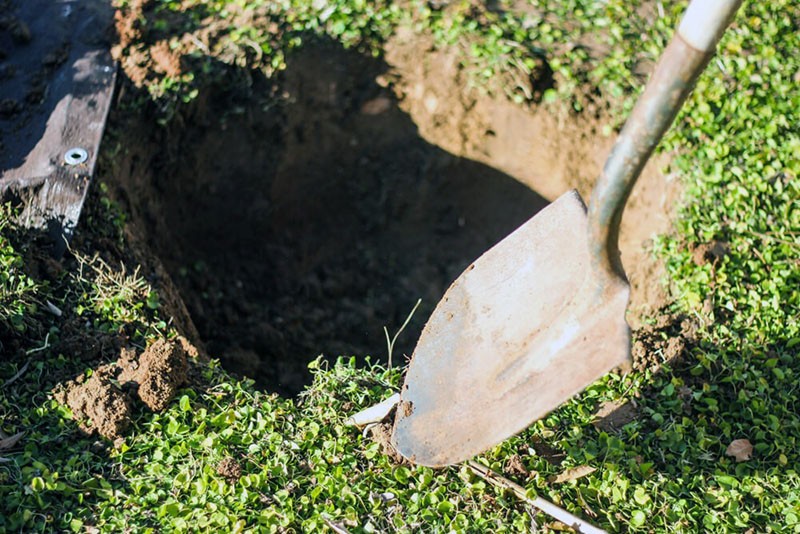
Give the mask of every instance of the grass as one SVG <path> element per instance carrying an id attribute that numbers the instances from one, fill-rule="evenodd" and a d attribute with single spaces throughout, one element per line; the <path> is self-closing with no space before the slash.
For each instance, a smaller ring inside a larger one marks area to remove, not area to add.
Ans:
<path id="1" fill-rule="evenodd" d="M 36 314 L 38 307 L 37 295 L 39 288 L 36 282 L 23 271 L 24 259 L 20 250 L 14 247 L 13 241 L 21 237 L 10 226 L 10 221 L 15 212 L 8 206 L 3 204 L 0 208 L 0 333 L 5 337 L 15 332 L 22 333 L 28 329 L 29 325 L 28 317 Z"/>
<path id="2" fill-rule="evenodd" d="M 483 455 L 481 461 L 501 471 L 519 458 L 530 476 L 510 475 L 528 489 L 611 531 L 800 531 L 800 416 L 797 385 L 800 374 L 800 238 L 800 137 L 796 127 L 800 105 L 799 4 L 785 0 L 747 3 L 661 148 L 679 154 L 672 164 L 688 191 L 675 234 L 660 238 L 657 251 L 665 257 L 676 296 L 673 308 L 700 324 L 690 355 L 660 370 L 608 376 L 522 434 Z M 66 410 L 48 394 L 58 380 L 86 371 L 79 358 L 64 350 L 68 319 L 79 320 L 91 334 L 123 332 L 136 344 L 173 333 L 158 315 L 158 295 L 136 276 L 136 266 L 121 253 L 123 264 L 72 260 L 62 274 L 39 279 L 25 269 L 26 248 L 4 211 L 0 231 L 0 291 L 4 348 L 14 346 L 15 357 L 0 360 L 0 385 L 31 361 L 24 374 L 0 388 L 0 430 L 7 435 L 26 432 L 14 449 L 0 449 L 0 531 L 103 530 L 316 531 L 333 522 L 352 531 L 524 531 L 532 523 L 528 513 L 513 496 L 488 486 L 464 467 L 436 470 L 392 464 L 373 441 L 344 425 L 344 416 L 388 396 L 399 384 L 401 371 L 374 366 L 358 370 L 349 358 L 328 369 L 318 362 L 314 384 L 296 401 L 256 391 L 251 382 L 234 380 L 214 363 L 202 368 L 207 388 L 185 389 L 163 414 L 140 413 L 120 449 L 80 435 Z M 492 79 L 518 80 L 534 62 L 546 56 L 556 84 L 543 98 L 578 111 L 601 105 L 620 123 L 643 81 L 637 67 L 658 57 L 683 6 L 646 4 L 661 14 L 649 23 L 639 2 L 571 0 L 530 0 L 523 9 L 492 12 L 468 2 L 453 2 L 444 10 L 423 3 L 313 2 L 247 3 L 217 0 L 189 3 L 192 24 L 223 19 L 242 9 L 266 9 L 283 30 L 276 38 L 263 27 L 229 27 L 214 53 L 275 73 L 288 52 L 314 33 L 325 33 L 350 46 L 379 54 L 384 40 L 400 24 L 430 33 L 438 46 L 457 47 L 477 86 L 493 91 Z M 124 246 L 122 212 L 96 190 L 82 220 L 85 229 Z M 640 416 L 617 432 L 603 432 L 590 424 L 596 407 L 607 401 L 635 400 Z M 153 77 L 149 87 L 173 86 L 184 96 L 206 80 L 195 70 L 192 79 L 174 81 Z M 753 459 L 738 463 L 724 452 L 734 439 L 748 439 L 754 447 Z M 696 261 L 697 246 L 721 243 L 728 252 L 714 261 Z M 582 465 L 597 469 L 577 480 L 550 483 L 550 477 Z M 180 4 L 159 0 L 153 13 L 154 33 L 167 31 L 157 21 Z M 236 482 L 217 471 L 226 458 L 239 465 L 242 475 Z M 563 454 L 561 465 L 552 464 L 541 450 L 542 443 Z M 87 239 L 75 252 L 93 258 L 93 242 Z M 47 299 L 65 313 L 60 319 L 44 310 Z M 175 103 L 162 91 L 151 89 L 152 97 Z M 262 55 L 244 52 L 254 42 Z M 502 87 L 513 99 L 520 92 Z"/>

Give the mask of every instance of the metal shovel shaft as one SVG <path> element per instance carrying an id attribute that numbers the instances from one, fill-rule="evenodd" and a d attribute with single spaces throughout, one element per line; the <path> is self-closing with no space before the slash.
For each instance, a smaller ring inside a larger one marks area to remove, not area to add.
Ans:
<path id="1" fill-rule="evenodd" d="M 639 99 L 612 149 L 593 191 L 588 210 L 590 255 L 595 268 L 624 277 L 618 245 L 619 228 L 626 201 L 648 159 L 664 134 L 670 127 L 685 100 L 691 92 L 698 77 L 714 54 L 716 44 L 743 0 L 694 0 L 688 8 L 674 37 L 662 55 L 644 92 Z"/>

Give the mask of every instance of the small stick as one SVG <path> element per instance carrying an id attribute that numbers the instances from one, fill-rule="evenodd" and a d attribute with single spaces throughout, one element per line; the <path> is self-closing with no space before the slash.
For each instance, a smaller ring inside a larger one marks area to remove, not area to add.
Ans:
<path id="1" fill-rule="evenodd" d="M 48 333 L 45 338 L 43 346 L 26 351 L 26 355 L 28 355 L 45 350 L 50 347 L 49 342 L 49 333 Z"/>
<path id="2" fill-rule="evenodd" d="M 383 421 L 394 407 L 400 401 L 400 394 L 396 393 L 385 400 L 377 404 L 367 408 L 346 419 L 345 424 L 352 426 L 362 426 Z"/>
<path id="3" fill-rule="evenodd" d="M 31 359 L 28 359 L 24 365 L 20 369 L 16 374 L 7 380 L 2 384 L 2 389 L 8 386 L 18 379 L 18 378 L 24 374 L 28 367 L 31 362 Z"/>
<path id="4" fill-rule="evenodd" d="M 61 317 L 63 313 L 58 307 L 54 305 L 51 301 L 47 300 L 46 303 L 47 310 L 54 315 L 58 317 Z"/>
<path id="5" fill-rule="evenodd" d="M 4 450 L 13 448 L 17 443 L 21 439 L 25 433 L 25 430 L 14 435 L 6 438 L 4 434 L 0 440 L 0 450 Z"/>
<path id="6" fill-rule="evenodd" d="M 323 516 L 322 519 L 332 531 L 338 534 L 351 534 L 346 528 L 341 525 L 334 522 Z"/>
<path id="7" fill-rule="evenodd" d="M 531 506 L 571 527 L 581 534 L 606 534 L 606 531 L 594 526 L 550 502 L 539 497 L 532 499 L 528 498 L 526 494 L 526 490 L 521 486 L 511 481 L 487 467 L 471 459 L 467 464 L 470 469 L 479 476 L 491 484 L 497 487 L 510 490 L 520 499 Z"/>

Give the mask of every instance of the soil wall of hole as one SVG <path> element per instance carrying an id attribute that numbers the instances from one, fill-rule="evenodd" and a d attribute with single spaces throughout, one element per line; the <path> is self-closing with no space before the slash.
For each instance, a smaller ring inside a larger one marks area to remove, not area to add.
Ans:
<path id="1" fill-rule="evenodd" d="M 180 296 L 171 308 L 181 329 L 232 371 L 251 377 L 268 389 L 294 395 L 309 381 L 307 363 L 318 355 L 387 358 L 384 325 L 393 335 L 420 297 L 423 303 L 393 349 L 395 364 L 410 356 L 423 324 L 448 286 L 468 264 L 560 194 L 576 186 L 586 198 L 612 140 L 598 136 L 599 122 L 524 107 L 471 90 L 454 56 L 434 51 L 426 40 L 401 33 L 389 44 L 385 60 L 375 60 L 326 42 L 310 45 L 291 57 L 278 83 L 255 76 L 247 99 L 221 88 L 207 90 L 166 129 L 119 110 L 110 119 L 116 145 L 111 187 L 131 215 L 130 234 L 160 262 Z M 627 209 L 623 231 L 623 257 L 634 288 L 632 307 L 636 315 L 662 298 L 657 264 L 649 258 L 646 241 L 654 234 L 668 230 L 669 210 L 676 197 L 676 186 L 659 172 L 664 160 L 649 166 Z"/>

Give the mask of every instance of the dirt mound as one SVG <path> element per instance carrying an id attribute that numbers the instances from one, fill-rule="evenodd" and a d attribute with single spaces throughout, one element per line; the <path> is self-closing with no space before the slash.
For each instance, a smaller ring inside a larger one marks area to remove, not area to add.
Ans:
<path id="1" fill-rule="evenodd" d="M 673 364 L 680 362 L 687 354 L 688 349 L 696 343 L 698 324 L 693 320 L 684 316 L 669 314 L 666 310 L 662 310 L 657 316 L 658 320 L 655 324 L 644 325 L 635 332 L 635 340 L 631 349 L 634 368 L 641 371 L 649 370 L 656 373 L 664 363 Z"/>
<path id="2" fill-rule="evenodd" d="M 119 438 L 130 424 L 132 407 L 130 396 L 117 383 L 118 367 L 114 364 L 98 367 L 88 379 L 83 375 L 63 385 L 63 389 L 55 392 L 55 397 L 58 402 L 65 404 L 72 410 L 73 418 L 78 421 L 82 430 L 88 434 L 96 432 L 102 436 L 113 440 Z"/>
<path id="3" fill-rule="evenodd" d="M 221 460 L 217 466 L 217 473 L 224 478 L 231 484 L 237 482 L 242 474 L 242 469 L 241 464 L 231 457 L 226 457 Z"/>
<path id="4" fill-rule="evenodd" d="M 173 397 L 178 388 L 186 382 L 188 367 L 185 350 L 181 343 L 159 340 L 154 343 L 136 359 L 135 352 L 128 350 L 123 351 L 117 364 L 122 369 L 118 378 L 119 382 L 125 384 L 131 383 L 135 385 L 139 399 L 149 408 L 154 411 L 162 411 Z"/>
<path id="5" fill-rule="evenodd" d="M 89 434 L 95 433 L 112 440 L 120 438 L 129 425 L 137 399 L 153 411 L 161 411 L 166 407 L 179 387 L 186 382 L 188 369 L 187 352 L 196 356 L 196 352 L 186 340 L 181 339 L 174 341 L 158 340 L 138 356 L 132 349 L 123 348 L 117 362 L 101 366 L 94 370 L 90 376 L 81 375 L 59 387 L 54 393 L 57 401 L 68 406 L 72 410 L 74 419 L 80 423 L 80 429 Z"/>

